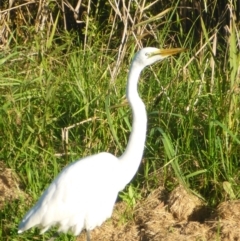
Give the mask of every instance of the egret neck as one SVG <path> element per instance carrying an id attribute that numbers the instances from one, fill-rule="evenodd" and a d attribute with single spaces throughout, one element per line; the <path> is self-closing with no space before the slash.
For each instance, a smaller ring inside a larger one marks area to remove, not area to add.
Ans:
<path id="1" fill-rule="evenodd" d="M 143 69 L 145 67 L 134 63 L 134 60 L 129 71 L 127 86 L 127 98 L 132 109 L 133 116 L 132 129 L 129 139 L 128 144 L 124 153 L 119 158 L 122 168 L 121 167 L 122 173 L 121 172 L 122 180 L 123 189 L 131 180 L 137 171 L 142 159 L 144 148 L 146 136 L 147 124 L 147 116 L 144 103 L 139 96 L 138 91 L 138 82 L 140 74 Z"/>

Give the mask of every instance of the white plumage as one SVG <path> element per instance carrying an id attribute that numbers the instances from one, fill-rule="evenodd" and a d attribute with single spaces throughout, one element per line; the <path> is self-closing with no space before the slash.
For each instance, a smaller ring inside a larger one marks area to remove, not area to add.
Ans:
<path id="1" fill-rule="evenodd" d="M 89 231 L 102 224 L 106 219 L 110 217 L 118 194 L 131 180 L 137 171 L 143 154 L 144 146 L 146 135 L 147 117 L 144 105 L 137 92 L 137 84 L 141 71 L 148 65 L 185 50 L 181 48 L 164 50 L 148 47 L 141 50 L 136 54 L 132 62 L 129 73 L 127 87 L 127 97 L 133 112 L 133 123 L 132 130 L 126 150 L 123 155 L 118 158 L 109 153 L 104 152 L 94 155 L 86 157 L 68 165 L 53 181 L 36 204 L 25 216 L 19 226 L 18 233 L 21 233 L 35 226 L 39 227 L 43 233 L 53 226 L 58 226 L 58 232 L 66 232 L 70 231 L 77 236 L 83 229 L 87 229 L 87 240 L 90 240 Z"/>
<path id="2" fill-rule="evenodd" d="M 41 233 L 43 233 L 49 228 L 54 225 L 59 225 L 59 232 L 67 232 L 69 228 L 74 235 L 78 235 L 83 228 L 90 230 L 97 226 L 101 225 L 104 220 L 111 216 L 113 205 L 111 205 L 115 202 L 120 186 L 116 189 L 118 179 L 116 175 L 118 169 L 119 163 L 118 159 L 114 156 L 108 153 L 102 153 L 87 157 L 81 160 L 68 165 L 57 177 L 43 194 L 35 206 L 28 212 L 19 226 L 19 233 L 37 225 L 42 229 Z M 107 175 L 102 175 L 102 166 L 105 166 Z M 98 182 L 106 188 L 103 189 L 99 187 Z"/>

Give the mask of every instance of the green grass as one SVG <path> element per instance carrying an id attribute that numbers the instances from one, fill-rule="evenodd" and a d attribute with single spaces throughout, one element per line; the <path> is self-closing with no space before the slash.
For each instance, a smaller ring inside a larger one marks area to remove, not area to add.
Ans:
<path id="1" fill-rule="evenodd" d="M 37 35 L 32 44 L 20 44 L 8 51 L 1 53 L 0 72 L 0 158 L 20 177 L 25 191 L 31 198 L 30 204 L 23 199 L 6 204 L 0 212 L 0 240 L 43 240 L 38 235 L 38 230 L 31 230 L 22 235 L 17 235 L 17 226 L 24 214 L 64 166 L 79 158 L 103 151 L 107 151 L 119 156 L 126 147 L 131 127 L 131 112 L 125 101 L 125 89 L 128 68 L 137 45 L 131 38 L 126 44 L 125 56 L 121 59 L 118 75 L 110 82 L 111 74 L 116 62 L 118 49 L 105 50 L 109 36 L 103 34 L 99 31 L 93 36 L 94 30 L 92 25 L 89 45 L 82 46 L 74 34 L 66 33 L 57 34 L 54 24 L 51 33 L 45 42 Z M 214 47 L 213 31 L 208 33 L 202 21 L 202 38 L 200 42 L 193 39 L 191 32 L 184 36 L 180 36 L 174 46 L 188 48 L 188 51 L 157 64 L 143 71 L 139 85 L 139 92 L 146 105 L 149 119 L 146 147 L 143 165 L 133 181 L 120 196 L 132 208 L 139 199 L 144 197 L 141 190 L 146 187 L 149 192 L 159 185 L 164 185 L 170 191 L 181 182 L 204 199 L 209 205 L 215 206 L 226 198 L 239 198 L 240 193 L 239 152 L 240 137 L 239 114 L 240 57 L 237 50 L 238 37 L 237 32 L 238 26 L 231 22 L 232 33 L 226 40 Z M 159 31 L 156 41 L 148 40 L 147 45 L 159 46 L 160 40 L 168 42 L 172 33 L 167 26 Z M 62 128 L 75 124 L 74 128 L 69 129 L 68 143 L 64 143 L 61 138 Z M 63 235 L 60 240 L 75 240 L 68 235 Z M 159 171 L 165 175 L 159 177 Z M 58 153 L 66 155 L 57 157 Z"/>

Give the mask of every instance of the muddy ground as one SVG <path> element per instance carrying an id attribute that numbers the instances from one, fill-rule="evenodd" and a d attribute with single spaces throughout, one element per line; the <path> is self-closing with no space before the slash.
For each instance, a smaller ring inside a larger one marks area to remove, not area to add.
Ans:
<path id="1" fill-rule="evenodd" d="M 201 241 L 240 241 L 240 200 L 228 201 L 222 203 L 215 209 L 211 209 L 205 205 L 202 201 L 181 186 L 179 186 L 170 193 L 166 192 L 164 188 L 160 187 L 149 195 L 146 199 L 139 202 L 131 212 L 131 217 L 129 217 L 129 211 L 123 202 L 118 202 L 115 206 L 112 218 L 106 221 L 101 227 L 97 228 L 91 232 L 91 237 L 93 241 L 159 241 L 192 241 L 196 240 Z M 6 168 L 2 162 L 0 162 L 0 208 L 8 201 L 14 200 L 25 195 L 21 189 L 17 178 L 10 169 Z M 84 231 L 77 239 L 77 241 L 85 241 L 86 238 Z"/>

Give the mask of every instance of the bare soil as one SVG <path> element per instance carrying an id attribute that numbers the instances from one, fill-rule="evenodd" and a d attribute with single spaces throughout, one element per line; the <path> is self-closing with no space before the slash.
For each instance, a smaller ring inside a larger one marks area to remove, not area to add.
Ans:
<path id="1" fill-rule="evenodd" d="M 91 232 L 91 239 L 101 241 L 162 241 L 192 241 L 196 240 L 201 241 L 240 241 L 240 200 L 235 200 L 223 202 L 214 210 L 208 207 L 198 198 L 181 186 L 176 187 L 169 195 L 164 188 L 160 187 L 149 195 L 146 199 L 138 203 L 132 212 L 132 217 L 126 221 L 126 216 L 129 212 L 127 205 L 122 202 L 118 202 L 115 206 L 112 218 L 106 221 L 102 226 L 95 229 Z M 0 209 L 5 202 L 15 200 L 23 197 L 28 198 L 20 188 L 19 180 L 11 169 L 6 168 L 4 164 L 0 160 Z M 77 239 L 77 241 L 85 241 L 86 238 L 84 231 Z"/>

